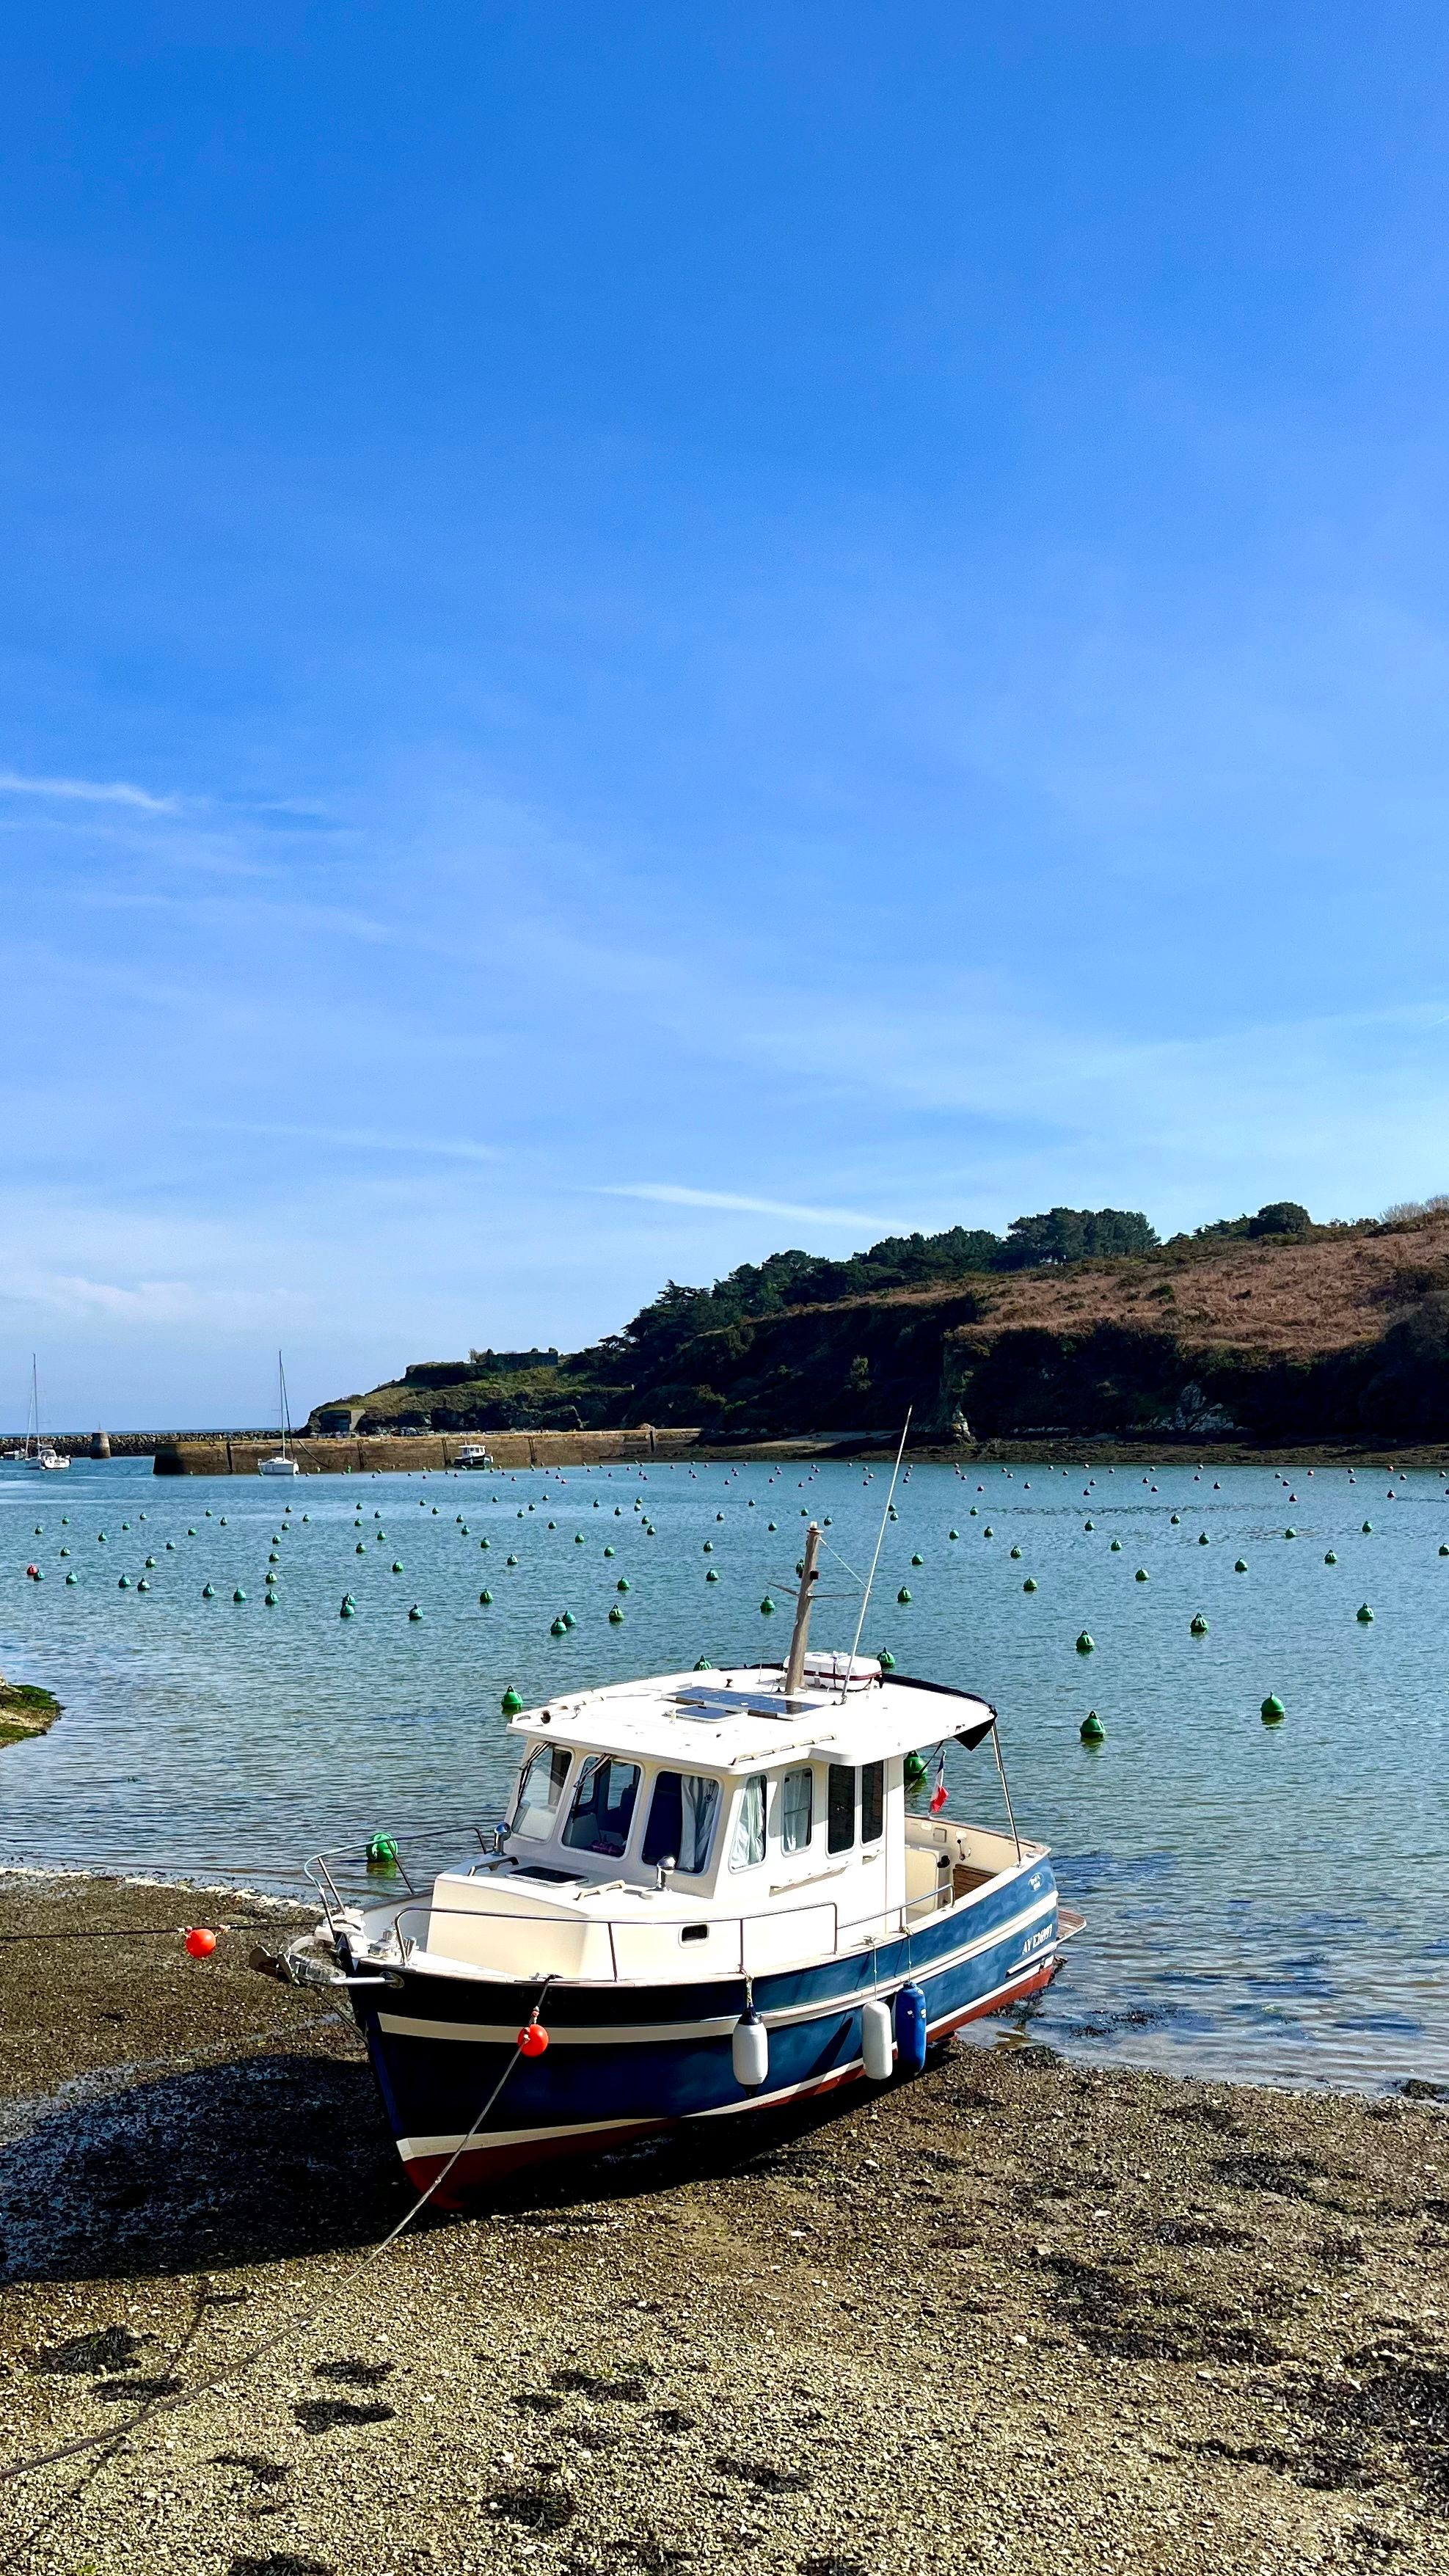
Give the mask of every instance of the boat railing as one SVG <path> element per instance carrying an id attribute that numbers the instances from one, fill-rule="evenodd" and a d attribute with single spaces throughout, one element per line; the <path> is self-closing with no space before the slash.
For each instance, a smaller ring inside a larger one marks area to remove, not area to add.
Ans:
<path id="1" fill-rule="evenodd" d="M 374 1836 L 368 1840 L 333 1847 L 306 1860 L 303 1873 L 316 1890 L 333 1931 L 342 1915 L 355 1909 L 358 1903 L 386 1901 L 388 1879 L 400 1879 L 409 1896 L 417 1899 L 421 1891 L 404 1863 L 400 1841 L 392 1836 Z M 505 1820 L 460 1825 L 455 1818 L 418 1831 L 413 1839 L 429 1842 L 451 1840 L 461 1832 L 472 1833 L 485 1857 L 495 1856 L 502 1850 L 507 1828 Z M 355 1892 L 349 1895 L 338 1880 L 355 1872 L 360 1880 Z"/>
<path id="2" fill-rule="evenodd" d="M 864 1920 L 843 1921 L 834 1898 L 734 1917 L 698 1916 L 655 1919 L 635 1914 L 441 1905 L 426 1896 L 400 1907 L 393 1921 L 402 1959 L 431 1958 L 442 1971 L 452 1956 L 464 1969 L 484 1963 L 467 1955 L 482 1934 L 506 1926 L 510 1945 L 522 1936 L 535 1935 L 541 1971 L 567 1948 L 577 1951 L 577 1964 L 552 1970 L 576 1983 L 607 1985 L 630 1981 L 659 1982 L 664 1963 L 660 1955 L 661 1935 L 692 1933 L 699 1949 L 679 1943 L 679 1966 L 670 1968 L 671 1982 L 698 1974 L 760 1975 L 854 1953 L 901 1937 L 918 1928 L 925 1914 L 941 1911 L 941 1899 L 933 1892 L 929 1898 L 904 1901 Z M 590 1932 L 607 1942 L 608 1969 L 585 1970 L 584 1957 Z M 792 1943 L 789 1927 L 804 1917 L 815 1917 L 817 1934 Z M 466 1925 L 468 1935 L 456 1954 L 449 1951 L 449 1925 Z"/>

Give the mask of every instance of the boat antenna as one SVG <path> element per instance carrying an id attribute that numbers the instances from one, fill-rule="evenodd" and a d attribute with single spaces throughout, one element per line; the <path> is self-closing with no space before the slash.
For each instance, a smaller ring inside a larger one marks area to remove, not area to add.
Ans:
<path id="1" fill-rule="evenodd" d="M 793 1629 L 785 1674 L 784 1690 L 787 1697 L 797 1697 L 802 1690 L 813 1597 L 819 1574 L 818 1559 L 822 1533 L 819 1524 L 812 1520 L 807 1527 Z"/>
<path id="2" fill-rule="evenodd" d="M 868 1610 L 869 1601 L 877 1566 L 887 1527 L 913 1409 L 908 1406 L 878 1536 L 863 1594 L 859 1616 L 841 1692 L 841 1704 L 844 1704 L 855 1659 Z"/>

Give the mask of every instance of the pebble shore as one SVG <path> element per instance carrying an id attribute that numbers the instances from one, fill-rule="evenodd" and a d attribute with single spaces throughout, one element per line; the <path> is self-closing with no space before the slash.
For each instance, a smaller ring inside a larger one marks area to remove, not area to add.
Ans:
<path id="1" fill-rule="evenodd" d="M 101 2432 L 106 2443 L 0 2484 L 0 2549 L 8 2566 L 68 2576 L 450 2576 L 516 2568 L 537 2576 L 707 2576 L 748 2567 L 788 2576 L 962 2576 L 962 2571 L 1173 2570 L 1173 2576 L 1281 2576 L 1313 2570 L 1449 2574 L 1449 2103 L 1297 2094 L 1078 2068 L 1029 2043 L 952 2045 L 919 2079 L 785 2121 L 761 2115 L 581 2166 L 543 2168 L 476 2215 L 422 2215 L 380 2260 L 365 2259 L 410 2203 L 354 2028 L 321 1992 L 284 1989 L 248 1968 L 248 1952 L 303 1916 L 233 1891 L 0 1875 L 0 2467 Z M 188 1959 L 179 1926 L 227 1925 L 212 1959 Z"/>

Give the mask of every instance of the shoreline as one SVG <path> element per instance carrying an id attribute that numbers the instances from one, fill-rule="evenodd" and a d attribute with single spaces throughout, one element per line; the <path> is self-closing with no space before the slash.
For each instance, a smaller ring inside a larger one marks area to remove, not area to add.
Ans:
<path id="1" fill-rule="evenodd" d="M 354 2027 L 323 1991 L 280 1988 L 245 1965 L 254 1929 L 276 1935 L 278 1900 L 181 1883 L 0 1872 L 0 1931 L 79 1936 L 8 1942 L 0 2031 L 0 2370 L 7 2374 L 4 2461 L 98 2431 L 129 2438 L 0 2486 L 0 2532 L 42 2576 L 121 2576 L 139 2560 L 160 2576 L 432 2576 L 516 2566 L 546 2576 L 737 2569 L 742 2556 L 784 2576 L 932 2576 L 979 2560 L 1026 2576 L 1102 2562 L 1206 2576 L 1397 2565 L 1420 2576 L 1449 2571 L 1449 2297 L 1449 2115 L 1433 2105 L 1090 2069 L 996 2032 L 945 2050 L 923 2075 L 789 2119 L 766 2114 L 518 2181 L 478 2215 L 420 2217 L 373 2266 L 352 2269 L 411 2206 Z M 229 2371 L 289 2319 L 297 2332 L 215 2393 L 142 2421 L 142 2408 Z M 186 1958 L 180 1924 L 231 1921 L 211 1960 Z"/>

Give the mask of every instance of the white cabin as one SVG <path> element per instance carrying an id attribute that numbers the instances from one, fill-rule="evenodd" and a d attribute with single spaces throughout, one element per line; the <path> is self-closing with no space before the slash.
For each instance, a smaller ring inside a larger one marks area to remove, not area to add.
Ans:
<path id="1" fill-rule="evenodd" d="M 786 1698 L 781 1666 L 684 1673 L 556 1697 L 510 1721 L 525 1754 L 509 1817 L 478 1861 L 440 1874 L 429 1895 L 365 1912 L 353 1947 L 359 1961 L 396 1962 L 446 1975 L 646 1983 L 767 1972 L 851 1953 L 908 1931 L 1044 1857 L 1046 1846 L 907 1809 L 906 1756 L 992 1724 L 994 1713 L 977 1697 L 885 1676 L 874 1658 L 807 1655 L 801 1691 Z"/>

